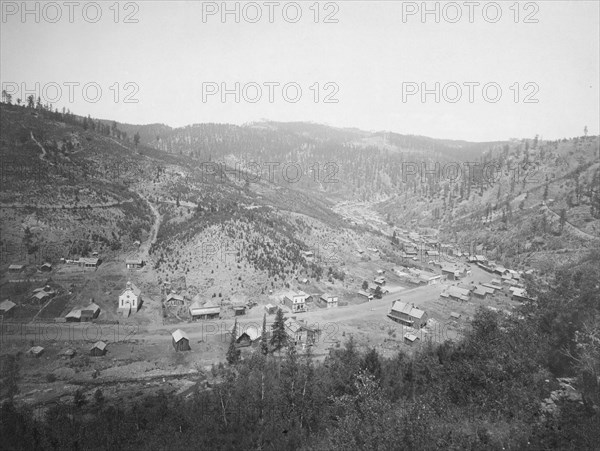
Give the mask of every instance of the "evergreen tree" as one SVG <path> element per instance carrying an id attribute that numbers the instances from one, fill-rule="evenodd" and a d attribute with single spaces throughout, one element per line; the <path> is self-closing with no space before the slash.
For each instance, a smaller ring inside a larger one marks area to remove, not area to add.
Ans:
<path id="1" fill-rule="evenodd" d="M 270 343 L 274 350 L 279 350 L 288 343 L 288 337 L 285 328 L 285 320 L 283 312 L 280 308 L 277 311 L 275 320 L 272 326 L 272 335 Z"/>
<path id="2" fill-rule="evenodd" d="M 236 348 L 237 328 L 237 320 L 236 318 L 231 334 L 231 339 L 227 353 L 226 357 L 228 364 L 233 365 L 239 361 L 240 357 L 240 350 Z"/>
<path id="3" fill-rule="evenodd" d="M 266 314 L 265 312 L 263 319 L 262 333 L 261 338 L 260 349 L 262 353 L 262 354 L 267 355 L 269 351 L 269 348 L 267 338 L 267 337 Z"/>

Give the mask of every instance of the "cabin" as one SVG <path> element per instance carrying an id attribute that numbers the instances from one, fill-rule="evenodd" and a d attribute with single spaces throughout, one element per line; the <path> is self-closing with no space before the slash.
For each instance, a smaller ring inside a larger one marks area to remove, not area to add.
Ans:
<path id="1" fill-rule="evenodd" d="M 0 304 L 0 316 L 7 317 L 11 317 L 14 315 L 15 309 L 16 304 L 8 299 L 3 301 Z"/>
<path id="2" fill-rule="evenodd" d="M 431 257 L 439 257 L 440 255 L 439 251 L 435 250 L 426 250 L 425 253 L 426 256 Z"/>
<path id="3" fill-rule="evenodd" d="M 428 316 L 426 312 L 415 307 L 414 304 L 405 303 L 399 300 L 393 302 L 388 317 L 393 320 L 402 324 L 416 328 L 420 328 L 426 325 L 428 318 Z"/>
<path id="4" fill-rule="evenodd" d="M 79 309 L 73 309 L 65 316 L 65 320 L 68 322 L 80 322 L 81 320 L 81 310 Z"/>
<path id="5" fill-rule="evenodd" d="M 139 259 L 126 259 L 125 263 L 127 269 L 137 269 L 141 268 L 145 265 L 144 264 L 143 260 Z"/>
<path id="6" fill-rule="evenodd" d="M 40 268 L 41 271 L 44 272 L 51 272 L 52 270 L 52 264 L 48 263 L 44 263 Z"/>
<path id="7" fill-rule="evenodd" d="M 447 295 L 452 298 L 457 300 L 468 301 L 469 299 L 470 294 L 470 290 L 456 286 L 450 286 L 447 291 Z"/>
<path id="8" fill-rule="evenodd" d="M 75 349 L 69 348 L 63 350 L 58 353 L 58 356 L 63 359 L 72 359 L 76 354 L 76 353 Z"/>
<path id="9" fill-rule="evenodd" d="M 253 326 L 249 326 L 245 328 L 238 325 L 237 327 L 235 343 L 236 347 L 247 347 L 252 345 L 260 339 L 262 335 L 259 331 L 257 327 Z"/>
<path id="10" fill-rule="evenodd" d="M 277 311 L 277 306 L 274 305 L 269 303 L 264 306 L 265 310 L 265 311 L 268 315 L 275 314 Z"/>
<path id="11" fill-rule="evenodd" d="M 101 356 L 105 355 L 107 346 L 105 342 L 101 341 L 99 341 L 94 344 L 90 350 L 90 355 L 93 356 Z"/>
<path id="12" fill-rule="evenodd" d="M 234 316 L 242 316 L 246 314 L 246 306 L 244 305 L 233 305 L 232 308 L 234 312 Z"/>
<path id="13" fill-rule="evenodd" d="M 80 258 L 77 263 L 79 267 L 90 268 L 97 268 L 99 264 L 99 259 L 97 258 Z"/>
<path id="14" fill-rule="evenodd" d="M 456 320 L 460 319 L 461 315 L 460 313 L 455 312 L 451 312 L 450 314 L 450 318 L 454 320 Z"/>
<path id="15" fill-rule="evenodd" d="M 368 298 L 367 299 L 368 301 L 372 301 L 373 299 L 373 295 L 370 293 L 366 292 L 362 290 L 360 290 L 356 293 L 362 297 Z"/>
<path id="16" fill-rule="evenodd" d="M 510 290 L 512 294 L 511 299 L 513 300 L 522 302 L 527 301 L 532 301 L 533 299 L 529 297 L 529 296 L 524 288 L 511 287 Z"/>
<path id="17" fill-rule="evenodd" d="M 91 321 L 99 316 L 101 310 L 99 306 L 93 302 L 91 304 L 86 307 L 81 309 L 81 321 Z"/>
<path id="18" fill-rule="evenodd" d="M 31 299 L 35 302 L 40 303 L 42 303 L 50 299 L 51 297 L 50 293 L 47 292 L 43 290 L 41 290 L 32 295 Z"/>
<path id="19" fill-rule="evenodd" d="M 178 329 L 172 333 L 172 342 L 173 346 L 176 351 L 190 351 L 191 349 L 189 343 L 189 338 L 185 332 L 180 329 Z"/>
<path id="20" fill-rule="evenodd" d="M 287 306 L 291 309 L 292 313 L 300 313 L 306 311 L 306 299 L 308 295 L 302 291 L 297 292 L 289 291 L 283 295 L 282 299 L 282 303 Z"/>
<path id="21" fill-rule="evenodd" d="M 419 281 L 424 284 L 427 285 L 432 285 L 437 284 L 441 282 L 442 276 L 438 274 L 432 274 L 425 272 L 421 271 L 419 275 Z"/>
<path id="22" fill-rule="evenodd" d="M 487 295 L 490 294 L 494 294 L 495 290 L 492 288 L 481 285 L 478 285 L 473 292 L 473 295 L 477 298 L 482 299 L 486 299 Z"/>
<path id="23" fill-rule="evenodd" d="M 384 277 L 383 276 L 379 276 L 375 278 L 374 277 L 374 282 L 378 285 L 384 285 L 386 282 Z"/>
<path id="24" fill-rule="evenodd" d="M 201 299 L 198 297 L 194 297 L 195 301 L 190 305 L 189 310 L 190 315 L 194 320 L 199 319 L 205 320 L 206 319 L 218 319 L 220 316 L 220 306 L 216 302 L 212 300 L 208 300 L 203 304 Z"/>
<path id="25" fill-rule="evenodd" d="M 8 272 L 17 273 L 23 271 L 24 265 L 14 264 L 10 264 L 8 270 L 10 271 Z"/>
<path id="26" fill-rule="evenodd" d="M 407 333 L 404 334 L 404 343 L 408 344 L 409 345 L 413 345 L 419 338 L 415 335 L 407 332 Z"/>
<path id="27" fill-rule="evenodd" d="M 141 290 L 136 286 L 132 282 L 128 281 L 126 287 L 123 291 L 119 296 L 118 303 L 118 312 L 122 314 L 124 317 L 128 317 L 131 311 L 137 312 L 142 302 Z"/>
<path id="28" fill-rule="evenodd" d="M 320 296 L 320 300 L 326 303 L 327 308 L 334 308 L 338 307 L 338 296 L 336 296 L 326 293 L 325 293 Z"/>
<path id="29" fill-rule="evenodd" d="M 44 350 L 44 348 L 40 346 L 33 346 L 27 351 L 27 355 L 30 357 L 34 357 L 38 358 L 39 357 L 43 354 Z"/>
<path id="30" fill-rule="evenodd" d="M 309 345 L 314 344 L 318 339 L 320 332 L 317 328 L 308 326 L 304 321 L 299 321 L 294 316 L 285 320 L 285 329 L 290 340 L 296 345 L 300 344 Z"/>
<path id="31" fill-rule="evenodd" d="M 168 306 L 180 306 L 184 305 L 185 301 L 184 302 L 184 297 L 178 294 L 174 293 L 169 293 L 166 298 L 165 303 Z"/>

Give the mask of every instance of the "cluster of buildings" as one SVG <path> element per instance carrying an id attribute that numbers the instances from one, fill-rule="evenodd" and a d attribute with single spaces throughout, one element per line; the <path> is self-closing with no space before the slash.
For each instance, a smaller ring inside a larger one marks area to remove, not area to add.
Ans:
<path id="1" fill-rule="evenodd" d="M 84 307 L 74 307 L 65 317 L 66 322 L 88 322 L 94 319 L 98 318 L 101 310 L 99 306 L 92 301 L 88 306 Z"/>
<path id="2" fill-rule="evenodd" d="M 327 309 L 333 308 L 337 308 L 339 304 L 339 298 L 337 295 L 330 293 L 325 293 L 314 295 L 310 295 L 302 291 L 293 291 L 291 290 L 284 293 L 281 298 L 281 304 L 282 304 L 288 307 L 292 314 L 307 312 L 307 302 L 312 299 L 314 301 L 323 303 Z M 264 307 L 268 314 L 276 310 L 272 304 L 268 304 Z"/>

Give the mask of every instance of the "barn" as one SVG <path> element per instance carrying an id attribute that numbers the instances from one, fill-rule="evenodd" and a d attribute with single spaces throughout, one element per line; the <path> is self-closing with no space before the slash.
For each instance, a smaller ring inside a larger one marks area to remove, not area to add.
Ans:
<path id="1" fill-rule="evenodd" d="M 181 330 L 182 329 L 178 329 L 172 333 L 172 342 L 173 346 L 176 351 L 187 351 L 191 350 L 189 343 L 189 338 L 186 333 Z"/>

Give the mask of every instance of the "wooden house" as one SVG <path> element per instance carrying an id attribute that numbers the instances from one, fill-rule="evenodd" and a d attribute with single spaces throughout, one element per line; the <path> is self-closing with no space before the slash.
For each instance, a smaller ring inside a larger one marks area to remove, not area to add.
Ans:
<path id="1" fill-rule="evenodd" d="M 320 300 L 321 300 L 326 303 L 326 307 L 329 309 L 330 308 L 334 308 L 338 307 L 338 296 L 333 295 L 328 293 L 325 293 L 320 296 Z"/>
<path id="2" fill-rule="evenodd" d="M 221 308 L 216 302 L 212 300 L 208 300 L 203 304 L 200 298 L 196 297 L 193 299 L 196 299 L 189 308 L 189 312 L 192 319 L 215 319 L 219 318 Z"/>
<path id="3" fill-rule="evenodd" d="M 283 295 L 282 299 L 282 303 L 290 308 L 293 313 L 300 313 L 306 311 L 306 299 L 308 295 L 302 291 L 297 292 L 289 291 Z"/>
<path id="4" fill-rule="evenodd" d="M 428 316 L 426 312 L 417 308 L 412 304 L 406 303 L 399 300 L 393 302 L 388 317 L 396 322 L 416 328 L 420 328 L 426 325 L 428 318 Z"/>
<path id="5" fill-rule="evenodd" d="M 91 321 L 99 316 L 101 310 L 99 306 L 93 302 L 86 307 L 81 309 L 81 321 Z"/>
<path id="6" fill-rule="evenodd" d="M 189 338 L 185 332 L 180 329 L 178 329 L 172 333 L 172 342 L 173 346 L 176 351 L 187 351 L 191 350 L 189 343 Z"/>
<path id="7" fill-rule="evenodd" d="M 105 355 L 107 346 L 105 342 L 101 341 L 99 341 L 94 344 L 90 350 L 90 355 L 93 356 L 101 356 Z"/>
<path id="8" fill-rule="evenodd" d="M 126 259 L 125 263 L 127 269 L 138 269 L 143 267 L 144 265 L 144 261 L 140 259 Z"/>
<path id="9" fill-rule="evenodd" d="M 11 317 L 14 315 L 15 309 L 16 304 L 10 300 L 6 299 L 0 303 L 0 316 L 7 317 Z"/>
<path id="10" fill-rule="evenodd" d="M 170 292 L 167 296 L 165 302 L 166 305 L 171 307 L 174 306 L 181 306 L 185 304 L 184 297 L 178 294 Z"/>
<path id="11" fill-rule="evenodd" d="M 65 316 L 65 320 L 68 322 L 80 322 L 81 320 L 81 310 L 76 308 L 72 310 Z"/>
<path id="12" fill-rule="evenodd" d="M 274 314 L 278 311 L 277 310 L 278 307 L 274 305 L 269 303 L 264 306 L 265 310 L 268 315 Z"/>

